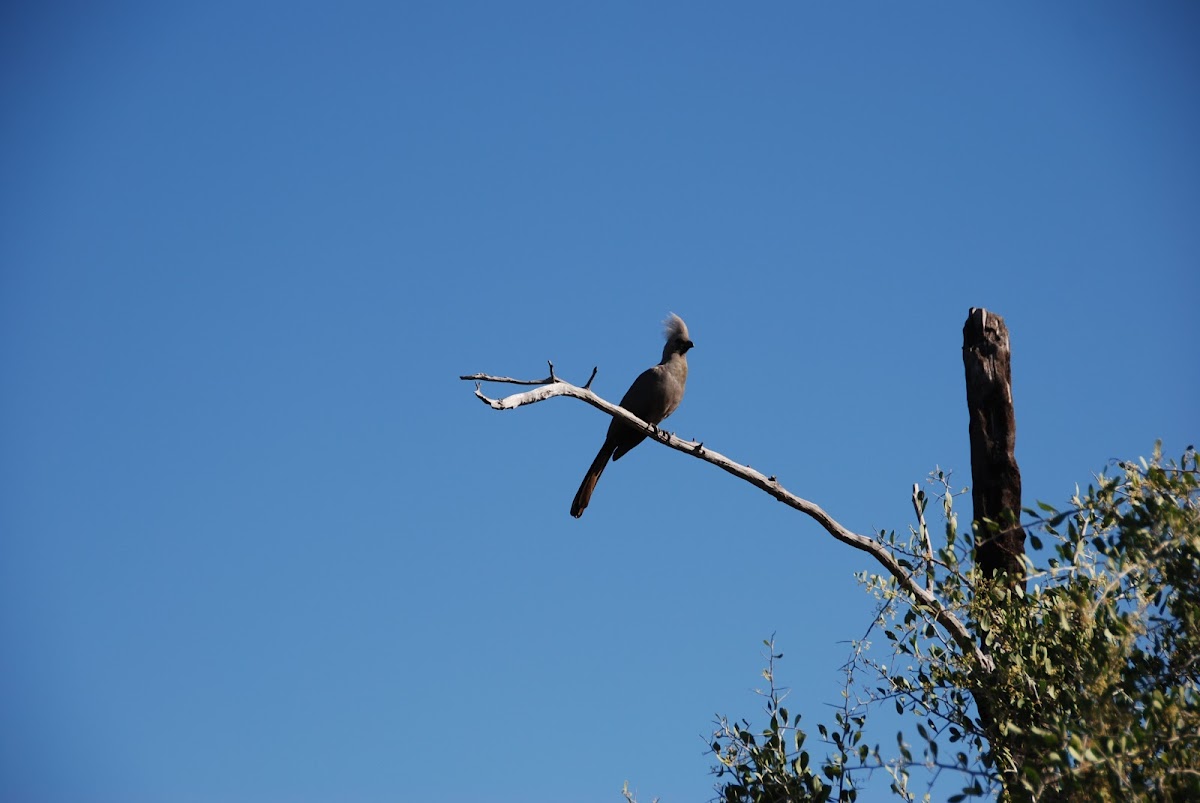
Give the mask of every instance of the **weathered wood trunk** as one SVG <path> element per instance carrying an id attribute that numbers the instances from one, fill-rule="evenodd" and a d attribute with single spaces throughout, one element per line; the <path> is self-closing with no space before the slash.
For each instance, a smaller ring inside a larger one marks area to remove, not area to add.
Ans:
<path id="1" fill-rule="evenodd" d="M 1015 417 L 1011 385 L 1011 356 L 1008 331 L 1002 317 L 981 308 L 971 308 L 963 330 L 963 351 L 968 406 L 976 564 L 986 578 L 994 578 L 994 583 L 1026 588 L 1024 557 L 1026 533 L 1019 523 L 1021 508 L 1021 477 L 1015 457 Z M 1032 799 L 1019 782 L 1030 745 L 1005 736 L 986 690 L 977 689 L 974 695 L 985 734 L 1004 779 L 1003 803 L 1026 803 Z M 981 626 L 978 633 L 982 650 L 989 652 L 987 633 Z"/>
<path id="2" fill-rule="evenodd" d="M 1008 330 L 1002 317 L 981 308 L 971 308 L 963 330 L 963 356 L 965 368 L 971 457 L 973 514 L 976 542 L 976 564 L 988 578 L 999 572 L 1007 575 L 1010 582 L 1025 585 L 1024 556 L 1026 533 L 1019 523 L 1021 508 L 1021 477 L 1014 453 L 1016 428 L 1011 383 L 1011 356 Z"/>

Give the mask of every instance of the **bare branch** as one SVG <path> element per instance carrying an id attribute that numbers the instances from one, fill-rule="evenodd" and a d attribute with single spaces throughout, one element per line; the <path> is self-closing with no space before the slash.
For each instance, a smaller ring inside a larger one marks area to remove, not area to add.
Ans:
<path id="1" fill-rule="evenodd" d="M 819 506 L 792 493 L 779 484 L 775 476 L 767 476 L 706 447 L 700 442 L 687 441 L 643 421 L 622 408 L 603 399 L 591 391 L 560 380 L 525 381 L 479 374 L 459 377 L 465 380 L 477 380 L 476 396 L 495 410 L 508 410 L 557 396 L 567 396 L 579 399 L 647 434 L 668 447 L 708 462 L 764 491 L 779 501 L 803 513 L 813 519 L 834 538 L 874 557 L 913 599 L 916 605 L 927 610 L 939 624 L 945 627 L 962 650 L 974 656 L 982 669 L 991 672 L 993 661 L 979 649 L 965 625 L 928 590 L 903 568 L 887 547 L 874 539 L 848 530 Z M 484 395 L 478 386 L 478 381 L 490 381 L 514 384 L 542 384 L 540 388 L 499 399 L 492 399 Z"/>
<path id="2" fill-rule="evenodd" d="M 460 376 L 460 380 L 467 380 L 484 381 L 513 384 L 522 385 L 539 385 L 550 384 L 558 380 L 553 375 L 552 362 L 551 365 L 551 376 L 544 379 L 534 380 L 523 380 L 507 377 L 492 376 L 481 373 Z"/>

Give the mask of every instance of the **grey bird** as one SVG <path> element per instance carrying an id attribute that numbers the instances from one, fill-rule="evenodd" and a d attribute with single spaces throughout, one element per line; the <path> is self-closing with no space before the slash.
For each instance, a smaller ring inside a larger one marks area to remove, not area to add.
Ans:
<path id="1" fill-rule="evenodd" d="M 621 400 L 620 406 L 647 423 L 658 425 L 676 410 L 684 395 L 688 371 L 686 354 L 693 346 L 685 322 L 672 312 L 664 323 L 666 343 L 663 349 L 661 362 L 638 376 Z M 587 472 L 576 494 L 571 507 L 571 515 L 577 518 L 581 516 L 588 505 L 596 485 L 610 458 L 615 461 L 642 442 L 647 434 L 629 426 L 616 418 L 612 419 L 605 440 Z"/>

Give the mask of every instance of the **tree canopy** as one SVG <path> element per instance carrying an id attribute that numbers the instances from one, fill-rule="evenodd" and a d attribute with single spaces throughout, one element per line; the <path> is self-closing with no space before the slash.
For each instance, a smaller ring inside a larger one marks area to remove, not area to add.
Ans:
<path id="1" fill-rule="evenodd" d="M 887 660 L 873 659 L 867 640 L 857 641 L 850 666 L 846 708 L 817 730 L 830 749 L 819 761 L 811 754 L 797 716 L 791 719 L 774 681 L 776 646 L 769 641 L 767 725 L 755 733 L 748 721 L 719 720 L 713 743 L 720 800 L 741 802 L 854 800 L 867 774 L 886 770 L 897 797 L 912 801 L 921 796 L 909 787 L 912 770 L 925 766 L 943 783 L 948 773 L 963 779 L 949 800 L 995 795 L 1011 801 L 1176 801 L 1200 799 L 1200 481 L 1196 451 L 1190 446 L 1179 461 L 1164 460 L 1158 445 L 1151 459 L 1116 463 L 1084 491 L 1077 489 L 1063 509 L 1044 503 L 1025 511 L 1033 556 L 1024 558 L 1027 587 L 998 575 L 985 577 L 972 560 L 980 532 L 960 532 L 948 476 L 934 473 L 935 494 L 916 493 L 918 523 L 904 538 L 888 532 L 880 538 L 948 609 L 968 621 L 988 656 L 990 667 L 944 632 L 934 617 L 889 574 L 863 573 L 860 579 L 881 604 L 874 627 L 893 647 Z M 866 744 L 863 731 L 872 708 L 886 703 L 911 716 L 922 747 L 917 754 L 901 732 L 893 752 Z M 928 499 L 940 499 L 945 526 L 942 546 L 933 550 L 923 515 Z"/>

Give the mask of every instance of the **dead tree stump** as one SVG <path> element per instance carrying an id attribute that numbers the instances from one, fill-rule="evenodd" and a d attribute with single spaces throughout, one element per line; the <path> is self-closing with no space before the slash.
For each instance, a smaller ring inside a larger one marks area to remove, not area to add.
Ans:
<path id="1" fill-rule="evenodd" d="M 1019 523 L 1021 508 L 1021 476 L 1015 457 L 1015 418 L 1011 385 L 1011 356 L 1008 330 L 1002 317 L 981 308 L 971 308 L 963 330 L 963 355 L 966 379 L 972 478 L 973 519 L 975 523 L 976 564 L 987 578 L 1003 573 L 1011 583 L 1025 586 L 1024 554 L 1026 533 Z"/>

